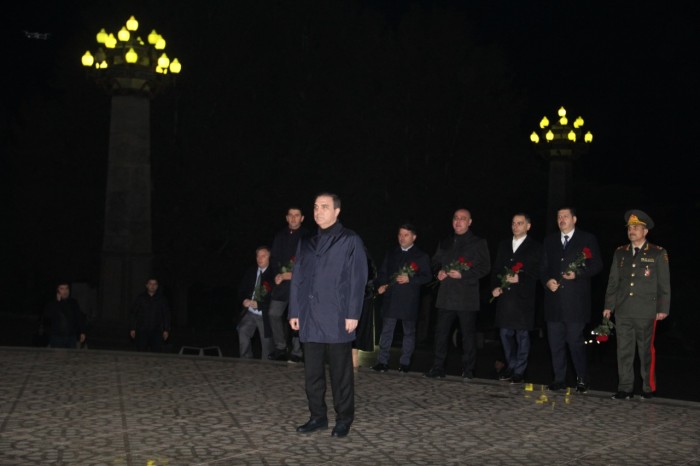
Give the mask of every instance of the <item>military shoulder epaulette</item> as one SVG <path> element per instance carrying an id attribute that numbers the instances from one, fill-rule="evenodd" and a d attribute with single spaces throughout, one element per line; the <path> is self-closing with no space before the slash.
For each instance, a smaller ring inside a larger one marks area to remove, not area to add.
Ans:
<path id="1" fill-rule="evenodd" d="M 618 250 L 622 250 L 627 248 L 629 246 L 627 245 L 624 245 L 620 246 L 616 249 Z"/>

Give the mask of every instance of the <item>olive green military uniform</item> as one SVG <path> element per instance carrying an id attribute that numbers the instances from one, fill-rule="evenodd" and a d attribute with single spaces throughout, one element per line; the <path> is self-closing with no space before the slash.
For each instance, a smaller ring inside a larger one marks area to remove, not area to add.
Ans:
<path id="1" fill-rule="evenodd" d="M 646 242 L 636 254 L 631 244 L 619 247 L 615 252 L 608 283 L 605 299 L 605 308 L 614 312 L 616 321 L 618 370 L 619 380 L 618 391 L 632 392 L 634 384 L 634 368 L 635 344 L 638 349 L 640 360 L 640 370 L 643 381 L 643 391 L 648 393 L 656 391 L 654 368 L 655 364 L 654 339 L 657 313 L 669 314 L 671 292 L 668 254 L 662 247 Z"/>

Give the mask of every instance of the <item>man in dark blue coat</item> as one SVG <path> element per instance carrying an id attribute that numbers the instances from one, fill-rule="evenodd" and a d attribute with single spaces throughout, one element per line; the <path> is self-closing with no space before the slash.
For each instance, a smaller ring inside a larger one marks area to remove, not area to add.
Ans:
<path id="1" fill-rule="evenodd" d="M 305 354 L 305 384 L 311 419 L 307 423 L 297 428 L 298 432 L 307 433 L 328 427 L 327 408 L 325 401 L 326 382 L 325 361 L 327 355 L 336 417 L 336 424 L 332 432 L 334 437 L 346 437 L 354 418 L 354 378 L 352 364 L 352 342 L 355 338 L 355 331 L 361 314 L 368 274 L 367 259 L 362 241 L 357 234 L 345 228 L 338 220 L 341 204 L 337 194 L 324 193 L 317 196 L 314 205 L 314 219 L 319 228 L 315 235 L 301 239 L 297 252 L 291 285 L 289 311 L 290 325 L 293 330 L 298 330 Z"/>
<path id="2" fill-rule="evenodd" d="M 429 256 L 414 244 L 417 237 L 415 226 L 407 223 L 400 226 L 398 234 L 399 245 L 387 253 L 375 281 L 378 285 L 377 292 L 383 296 L 382 314 L 382 330 L 379 344 L 380 348 L 377 363 L 371 368 L 378 372 L 387 372 L 391 346 L 397 321 L 401 319 L 403 330 L 402 351 L 399 363 L 399 371 L 404 373 L 408 372 L 416 341 L 416 323 L 418 316 L 421 286 L 429 282 L 432 278 Z"/>
<path id="3" fill-rule="evenodd" d="M 499 380 L 509 380 L 514 384 L 523 383 L 530 349 L 530 332 L 534 326 L 536 287 L 539 274 L 539 263 L 542 253 L 541 245 L 528 234 L 531 227 L 531 217 L 523 212 L 513 215 L 511 226 L 513 236 L 499 244 L 492 274 L 492 300 L 497 299 L 495 319 L 495 326 L 498 327 L 507 365 L 499 376 Z"/>
<path id="4" fill-rule="evenodd" d="M 560 231 L 549 235 L 545 238 L 543 246 L 543 255 L 540 266 L 540 279 L 545 288 L 544 315 L 546 323 L 554 373 L 554 380 L 549 386 L 549 390 L 558 391 L 566 388 L 567 357 L 566 348 L 568 346 L 577 376 L 576 389 L 578 393 L 586 393 L 588 389 L 587 361 L 583 331 L 591 316 L 591 278 L 602 270 L 602 261 L 597 240 L 595 236 L 576 227 L 577 219 L 575 209 L 567 206 L 557 211 L 557 220 Z"/>

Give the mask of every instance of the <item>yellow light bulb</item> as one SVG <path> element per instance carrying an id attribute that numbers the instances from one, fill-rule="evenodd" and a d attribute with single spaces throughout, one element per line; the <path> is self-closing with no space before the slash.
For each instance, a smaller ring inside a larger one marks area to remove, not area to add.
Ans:
<path id="1" fill-rule="evenodd" d="M 540 122 L 540 127 L 543 129 L 548 126 L 550 122 L 546 116 L 544 116 Z"/>
<path id="2" fill-rule="evenodd" d="M 169 69 L 171 73 L 175 74 L 179 74 L 181 70 L 182 66 L 177 58 L 175 58 L 171 61 Z"/>
<path id="3" fill-rule="evenodd" d="M 576 134 L 572 129 L 568 134 L 567 136 L 570 141 L 575 142 L 576 142 Z"/>
<path id="4" fill-rule="evenodd" d="M 563 117 L 566 115 L 566 111 L 562 105 L 558 111 L 558 116 Z"/>
<path id="5" fill-rule="evenodd" d="M 114 49 L 116 46 L 117 40 L 113 34 L 114 33 L 110 33 L 105 41 L 105 47 L 110 49 Z"/>
<path id="6" fill-rule="evenodd" d="M 539 143 L 540 137 L 539 139 L 539 135 L 535 132 L 533 131 L 531 135 L 530 136 L 530 140 L 534 143 L 536 144 Z"/>
<path id="7" fill-rule="evenodd" d="M 580 115 L 574 122 L 574 126 L 575 128 L 579 128 L 583 126 L 584 125 L 584 121 L 582 117 Z"/>
<path id="8" fill-rule="evenodd" d="M 138 28 L 139 23 L 138 22 L 133 15 L 127 20 L 126 24 L 126 28 L 130 31 L 133 32 L 137 30 Z"/>
<path id="9" fill-rule="evenodd" d="M 548 142 L 550 142 L 554 139 L 554 135 L 552 131 L 550 130 L 546 133 L 545 137 Z"/>
<path id="10" fill-rule="evenodd" d="M 155 29 L 153 29 L 147 38 L 149 44 L 154 45 L 155 45 L 159 38 L 160 37 L 158 33 L 157 33 Z"/>
<path id="11" fill-rule="evenodd" d="M 83 66 L 88 67 L 92 67 L 92 66 L 94 62 L 94 58 L 90 52 L 86 51 L 84 55 L 82 56 L 81 61 Z"/>
<path id="12" fill-rule="evenodd" d="M 559 120 L 560 125 L 565 126 L 568 124 L 568 119 L 564 116 L 562 116 Z"/>
<path id="13" fill-rule="evenodd" d="M 584 141 L 587 143 L 591 143 L 593 139 L 593 136 L 591 132 L 589 131 L 585 134 L 584 139 Z"/>
<path id="14" fill-rule="evenodd" d="M 130 48 L 126 54 L 125 53 L 125 58 L 126 62 L 131 64 L 136 63 L 138 59 L 138 55 L 137 54 L 133 48 Z"/>
<path id="15" fill-rule="evenodd" d="M 108 36 L 105 29 L 103 28 L 97 33 L 96 37 L 96 41 L 101 44 L 104 44 Z"/>
<path id="16" fill-rule="evenodd" d="M 117 36 L 119 41 L 123 42 L 127 42 L 128 41 L 130 37 L 130 32 L 125 28 L 127 27 L 121 27 L 123 28 L 119 31 Z"/>

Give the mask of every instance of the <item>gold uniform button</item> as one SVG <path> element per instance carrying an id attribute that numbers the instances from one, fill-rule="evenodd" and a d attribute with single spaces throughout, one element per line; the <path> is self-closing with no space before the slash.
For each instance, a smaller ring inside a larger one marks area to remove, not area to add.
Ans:
<path id="1" fill-rule="evenodd" d="M 636 266 L 636 264 L 632 264 L 632 267 L 635 268 Z"/>
<path id="2" fill-rule="evenodd" d="M 631 277 L 635 277 L 635 274 L 633 273 L 632 272 Z"/>
<path id="3" fill-rule="evenodd" d="M 629 296 L 633 296 L 634 294 L 635 293 L 631 292 L 630 291 Z"/>
<path id="4" fill-rule="evenodd" d="M 630 286 L 632 286 L 633 288 L 634 284 L 633 281 L 632 283 L 631 281 Z"/>

